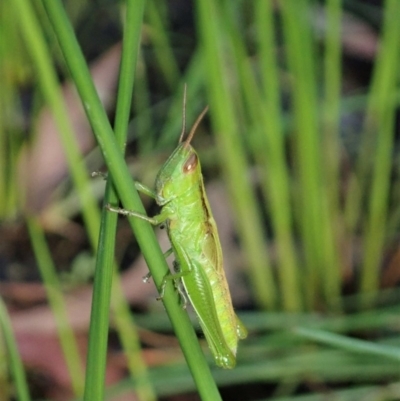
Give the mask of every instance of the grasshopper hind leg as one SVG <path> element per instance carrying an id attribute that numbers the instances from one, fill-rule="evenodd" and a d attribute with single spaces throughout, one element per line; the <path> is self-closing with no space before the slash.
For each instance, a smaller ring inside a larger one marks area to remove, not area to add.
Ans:
<path id="1" fill-rule="evenodd" d="M 165 292 L 165 288 L 167 280 L 170 279 L 170 273 L 168 273 L 164 278 L 163 282 L 162 283 L 160 291 L 159 290 L 160 296 L 156 298 L 158 299 L 156 300 L 161 300 L 163 297 Z M 164 258 L 166 259 L 173 253 L 173 249 L 172 247 L 163 253 Z M 149 271 L 148 276 L 150 273 Z M 175 263 L 174 261 L 173 263 Z M 175 269 L 175 266 L 174 267 Z"/>
<path id="2" fill-rule="evenodd" d="M 188 301 L 185 293 L 184 289 L 180 280 L 174 279 L 174 285 L 180 296 L 180 297 L 182 308 L 186 309 Z M 161 288 L 159 297 L 157 297 L 157 300 L 162 300 L 164 296 L 166 284 L 168 279 L 170 278 L 166 277 L 163 282 Z"/>
<path id="3" fill-rule="evenodd" d="M 210 333 L 208 329 L 200 319 L 200 325 L 202 329 L 208 345 L 214 358 L 216 365 L 222 368 L 227 369 L 233 369 L 236 364 L 236 360 L 235 355 L 229 348 L 225 343 L 216 343 L 214 337 Z"/>
<path id="4" fill-rule="evenodd" d="M 248 333 L 247 329 L 246 328 L 242 322 L 238 317 L 236 314 L 236 328 L 237 334 L 239 339 L 244 339 L 247 337 Z"/>
<path id="5" fill-rule="evenodd" d="M 181 280 L 180 279 L 176 279 L 175 281 L 174 279 L 175 285 L 175 287 L 180 295 L 181 299 L 181 304 L 184 309 L 186 309 L 188 301 L 187 300 L 186 294 Z M 178 263 L 175 259 L 173 262 L 173 268 L 175 273 L 179 273 L 180 272 L 179 261 Z"/>

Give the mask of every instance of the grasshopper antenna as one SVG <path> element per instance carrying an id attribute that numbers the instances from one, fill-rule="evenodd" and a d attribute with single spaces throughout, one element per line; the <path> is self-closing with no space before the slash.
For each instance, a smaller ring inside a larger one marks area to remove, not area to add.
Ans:
<path id="1" fill-rule="evenodd" d="M 186 127 L 186 101 L 187 89 L 187 85 L 185 82 L 184 86 L 183 101 L 183 110 L 182 125 L 182 129 L 181 134 L 179 139 L 179 143 L 182 143 L 183 137 L 185 133 Z"/>
<path id="2" fill-rule="evenodd" d="M 194 124 L 193 125 L 185 142 L 184 145 L 185 148 L 189 145 L 191 141 L 198 126 L 203 118 L 207 112 L 209 108 L 210 107 L 206 106 L 198 117 Z"/>

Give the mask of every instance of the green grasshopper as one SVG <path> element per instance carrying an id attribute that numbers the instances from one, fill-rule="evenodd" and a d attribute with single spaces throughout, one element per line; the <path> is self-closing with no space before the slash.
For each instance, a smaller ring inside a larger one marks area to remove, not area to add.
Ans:
<path id="1" fill-rule="evenodd" d="M 176 271 L 166 275 L 160 293 L 162 299 L 167 280 L 181 280 L 187 295 L 198 317 L 206 339 L 218 366 L 229 369 L 235 366 L 238 341 L 247 337 L 247 330 L 234 312 L 228 285 L 223 267 L 222 251 L 215 222 L 206 195 L 198 155 L 190 144 L 196 129 L 208 108 L 204 109 L 197 119 L 185 141 L 183 139 L 185 132 L 185 97 L 184 95 L 183 126 L 178 146 L 162 167 L 156 178 L 154 191 L 140 183 L 135 183 L 136 188 L 141 192 L 154 198 L 161 209 L 161 213 L 153 217 L 108 205 L 108 210 L 129 216 L 140 218 L 154 225 L 165 224 L 172 248 L 164 254 L 169 255 L 173 250 L 176 259 L 174 266 Z"/>

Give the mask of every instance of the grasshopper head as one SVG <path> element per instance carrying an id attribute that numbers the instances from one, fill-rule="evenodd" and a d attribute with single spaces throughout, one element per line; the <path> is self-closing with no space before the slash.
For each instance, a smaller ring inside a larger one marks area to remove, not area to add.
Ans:
<path id="1" fill-rule="evenodd" d="M 178 146 L 165 163 L 158 174 L 156 180 L 156 185 L 157 203 L 161 206 L 180 196 L 189 190 L 201 180 L 201 168 L 199 159 L 197 153 L 190 144 L 197 127 L 209 108 L 206 107 L 197 119 L 190 132 L 186 140 L 183 143 L 183 137 L 185 129 L 185 119 L 183 119 L 183 128 Z"/>

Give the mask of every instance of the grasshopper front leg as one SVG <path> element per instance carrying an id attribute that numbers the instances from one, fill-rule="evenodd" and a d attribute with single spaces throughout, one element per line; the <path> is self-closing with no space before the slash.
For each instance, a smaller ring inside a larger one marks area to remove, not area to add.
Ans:
<path id="1" fill-rule="evenodd" d="M 165 221 L 168 217 L 169 213 L 167 209 L 162 210 L 160 214 L 153 217 L 150 217 L 137 212 L 117 207 L 108 204 L 105 206 L 107 210 L 126 216 L 131 217 L 136 217 L 146 221 L 153 225 L 159 225 Z M 135 188 L 140 192 L 154 199 L 158 198 L 157 197 L 156 193 L 151 189 L 143 184 L 135 180 Z"/>
<path id="2" fill-rule="evenodd" d="M 154 191 L 150 188 L 143 184 L 135 180 L 134 185 L 135 183 L 135 188 L 140 192 L 154 199 L 156 199 L 156 195 Z M 108 173 L 103 172 L 99 171 L 95 171 L 90 175 L 93 177 L 101 177 L 105 180 L 109 179 L 108 178 Z"/>
<path id="3" fill-rule="evenodd" d="M 141 183 L 137 181 L 135 181 L 135 188 L 140 192 L 154 199 L 156 199 L 156 195 L 154 191 L 148 187 Z"/>
<path id="4" fill-rule="evenodd" d="M 104 207 L 109 211 L 113 212 L 126 216 L 139 218 L 150 223 L 151 224 L 156 226 L 161 224 L 166 221 L 169 217 L 167 213 L 163 212 L 159 214 L 152 217 L 147 216 L 143 214 L 133 211 L 125 209 L 119 207 L 115 207 L 109 204 L 108 204 Z"/>
<path id="5" fill-rule="evenodd" d="M 104 207 L 109 211 L 114 212 L 126 216 L 139 218 L 143 220 L 148 222 L 153 225 L 159 225 L 165 222 L 169 218 L 171 213 L 167 208 L 163 208 L 160 214 L 150 217 L 146 215 L 133 211 L 125 209 L 119 207 L 115 207 L 109 204 Z M 162 299 L 164 295 L 166 282 L 170 275 L 170 273 L 166 275 L 163 281 L 160 291 L 159 290 L 160 296 L 156 299 Z M 142 192 L 151 190 L 139 183 L 135 183 L 137 189 Z M 163 254 L 166 259 L 173 251 L 172 247 Z M 144 282 L 149 282 L 151 275 L 150 271 L 143 279 Z M 182 296 L 182 289 L 178 289 L 178 290 Z M 183 295 L 184 303 L 186 306 L 186 300 Z"/>

